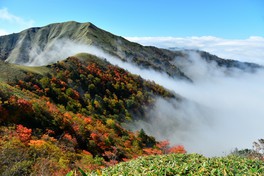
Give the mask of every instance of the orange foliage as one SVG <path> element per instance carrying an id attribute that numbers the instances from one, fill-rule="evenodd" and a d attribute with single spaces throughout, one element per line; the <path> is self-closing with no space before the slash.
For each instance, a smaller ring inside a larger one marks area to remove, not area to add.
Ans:
<path id="1" fill-rule="evenodd" d="M 174 146 L 168 149 L 168 153 L 182 153 L 182 154 L 186 153 L 186 151 L 182 145 L 177 145 L 179 146 Z"/>
<path id="2" fill-rule="evenodd" d="M 176 145 L 176 146 L 169 147 L 170 144 L 168 140 L 164 140 L 166 141 L 162 141 L 156 144 L 156 148 L 157 146 L 164 154 L 169 153 L 186 153 L 186 149 L 185 151 L 184 146 L 180 145 Z"/>
<path id="3" fill-rule="evenodd" d="M 131 148 L 131 141 L 127 140 L 124 142 L 124 146 L 127 148 Z"/>
<path id="4" fill-rule="evenodd" d="M 30 140 L 29 143 L 30 146 L 39 147 L 40 147 L 46 143 L 44 140 Z"/>
<path id="5" fill-rule="evenodd" d="M 162 150 L 163 153 L 167 153 L 167 151 L 169 148 L 170 143 L 169 142 L 168 140 L 164 140 L 166 141 L 161 141 L 156 144 L 157 147 L 161 150 Z"/>
<path id="6" fill-rule="evenodd" d="M 98 136 L 96 133 L 91 133 L 90 135 L 93 140 L 97 140 Z"/>
<path id="7" fill-rule="evenodd" d="M 122 158 L 123 161 L 126 162 L 130 161 L 130 159 L 126 158 Z"/>
<path id="8" fill-rule="evenodd" d="M 82 151 L 82 152 L 87 155 L 93 156 L 91 153 L 85 150 Z"/>
<path id="9" fill-rule="evenodd" d="M 162 153 L 162 151 L 158 149 L 152 148 L 144 148 L 143 150 L 146 155 L 161 155 Z"/>
<path id="10" fill-rule="evenodd" d="M 65 133 L 67 134 L 64 134 L 63 138 L 69 140 L 67 141 L 72 141 L 73 139 L 73 138 L 69 133 Z"/>
<path id="11" fill-rule="evenodd" d="M 18 135 L 20 140 L 22 140 L 20 141 L 24 143 L 28 143 L 28 142 L 31 138 L 32 133 L 32 129 L 27 128 L 22 125 L 18 124 L 20 125 L 17 125 L 17 127 L 16 131 Z"/>
<path id="12" fill-rule="evenodd" d="M 84 120 L 84 121 L 86 124 L 90 124 L 92 121 L 93 120 L 89 117 L 85 117 Z"/>
<path id="13" fill-rule="evenodd" d="M 55 105 L 48 101 L 47 100 L 46 104 L 50 112 L 57 113 L 59 113 L 59 111 Z"/>
<path id="14" fill-rule="evenodd" d="M 56 133 L 54 131 L 50 129 L 46 129 L 46 133 L 49 135 L 54 135 Z"/>
<path id="15" fill-rule="evenodd" d="M 45 134 L 44 133 L 41 137 L 42 140 L 46 141 L 57 142 L 57 138 L 56 140 L 54 137 L 50 137 L 49 135 Z"/>
<path id="16" fill-rule="evenodd" d="M 72 119 L 72 117 L 70 113 L 69 112 L 65 112 L 67 113 L 64 113 L 64 117 L 68 119 Z"/>

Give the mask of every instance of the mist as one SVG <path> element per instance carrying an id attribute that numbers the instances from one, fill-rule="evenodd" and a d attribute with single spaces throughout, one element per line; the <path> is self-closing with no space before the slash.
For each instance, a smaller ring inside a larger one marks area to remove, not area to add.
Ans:
<path id="1" fill-rule="evenodd" d="M 238 149 L 252 148 L 252 143 L 258 139 L 263 138 L 264 130 L 262 125 L 264 121 L 263 119 L 264 111 L 262 107 L 264 100 L 264 72 L 260 71 L 256 73 L 247 73 L 234 69 L 227 73 L 227 69 L 218 67 L 215 63 L 206 63 L 197 55 L 193 53 L 189 55 L 192 61 L 189 66 L 185 64 L 184 72 L 195 81 L 192 83 L 172 79 L 167 77 L 163 77 L 162 81 L 156 82 L 184 97 L 186 99 L 182 102 L 168 101 L 162 99 L 157 101 L 155 108 L 150 111 L 149 116 L 153 119 L 148 123 L 137 123 L 135 126 L 145 129 L 147 133 L 151 134 L 161 140 L 168 139 L 172 144 L 176 145 L 180 144 L 184 145 L 188 152 L 193 153 L 200 153 L 206 156 L 222 156 L 228 154 L 237 147 Z"/>
<path id="2" fill-rule="evenodd" d="M 148 121 L 137 121 L 130 125 L 130 128 L 134 130 L 144 129 L 146 133 L 155 137 L 159 140 L 169 140 L 172 145 L 183 145 L 189 153 L 200 153 L 206 156 L 220 156 L 228 154 L 237 147 L 238 149 L 251 148 L 253 142 L 263 137 L 264 131 L 263 125 L 264 108 L 261 107 L 264 103 L 264 72 L 260 70 L 254 73 L 244 72 L 237 69 L 228 69 L 218 66 L 213 62 L 209 63 L 205 61 L 195 52 L 186 51 L 188 56 L 187 58 L 176 58 L 172 63 L 176 65 L 189 77 L 194 81 L 192 82 L 174 79 L 163 73 L 157 72 L 153 70 L 141 69 L 131 63 L 121 61 L 120 59 L 104 52 L 99 48 L 78 43 L 63 39 L 56 42 L 42 51 L 37 48 L 31 50 L 31 56 L 30 61 L 25 65 L 46 65 L 76 54 L 82 52 L 90 53 L 106 60 L 146 79 L 154 81 L 182 97 L 182 101 L 177 101 L 176 99 L 168 100 L 158 97 L 156 103 L 153 108 L 146 112 Z"/>

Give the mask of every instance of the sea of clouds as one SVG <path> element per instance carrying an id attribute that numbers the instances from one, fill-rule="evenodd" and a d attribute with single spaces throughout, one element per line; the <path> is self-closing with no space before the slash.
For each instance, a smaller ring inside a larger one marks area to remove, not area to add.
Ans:
<path id="1" fill-rule="evenodd" d="M 202 36 L 200 37 L 126 37 L 128 40 L 139 43 L 143 45 L 148 45 L 155 46 L 163 48 L 186 49 L 196 49 L 206 51 L 212 54 L 214 54 L 222 58 L 231 59 L 242 61 L 258 63 L 259 64 L 264 65 L 264 37 L 258 36 L 252 36 L 248 38 L 244 39 L 226 39 L 217 37 L 209 36 Z"/>
<path id="2" fill-rule="evenodd" d="M 184 145 L 188 152 L 192 153 L 195 152 L 203 154 L 207 156 L 219 156 L 228 154 L 237 147 L 240 149 L 248 148 L 252 148 L 252 143 L 263 137 L 264 131 L 263 125 L 264 108 L 262 108 L 264 101 L 264 71 L 260 70 L 254 73 L 244 72 L 238 69 L 234 69 L 228 70 L 224 67 L 220 67 L 214 62 L 209 63 L 202 59 L 198 52 L 192 51 L 185 51 L 187 58 L 175 58 L 173 63 L 181 68 L 184 73 L 194 81 L 192 82 L 170 78 L 167 74 L 148 69 L 141 69 L 132 63 L 124 62 L 94 46 L 88 46 L 65 39 L 61 40 L 57 40 L 43 51 L 36 48 L 31 50 L 31 55 L 30 62 L 24 64 L 29 65 L 45 65 L 62 59 L 80 52 L 85 52 L 93 54 L 125 69 L 132 73 L 140 75 L 142 78 L 154 81 L 182 97 L 182 101 L 172 100 L 168 100 L 158 97 L 155 106 L 146 113 L 150 121 L 137 121 L 129 125 L 132 130 L 138 130 L 142 128 L 149 134 L 154 136 L 160 140 L 168 140 L 174 145 Z"/>

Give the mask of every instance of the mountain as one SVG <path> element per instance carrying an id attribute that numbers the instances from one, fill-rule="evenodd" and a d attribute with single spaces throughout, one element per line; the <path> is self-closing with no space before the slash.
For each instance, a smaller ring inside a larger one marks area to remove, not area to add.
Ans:
<path id="1" fill-rule="evenodd" d="M 180 53 L 160 49 L 153 47 L 144 47 L 138 44 L 130 42 L 121 37 L 116 36 L 110 33 L 98 28 L 94 25 L 90 23 L 79 23 L 70 21 L 72 22 L 51 24 L 44 27 L 30 28 L 19 33 L 3 36 L 0 37 L 0 58 L 3 60 L 11 63 L 24 64 L 29 62 L 33 51 L 38 54 L 46 50 L 50 47 L 57 41 L 61 39 L 65 39 L 87 45 L 90 45 L 98 47 L 110 54 L 115 56 L 124 61 L 130 61 L 147 68 L 154 68 L 155 70 L 164 71 L 171 75 L 175 76 L 184 77 L 184 74 L 176 67 L 171 65 L 169 61 Z"/>
<path id="2" fill-rule="evenodd" d="M 178 95 L 151 81 L 145 80 L 141 77 L 108 62 L 110 56 L 140 68 L 151 69 L 166 73 L 170 76 L 192 81 L 192 77 L 186 72 L 186 68 L 193 64 L 192 56 L 207 63 L 228 69 L 253 70 L 258 67 L 257 65 L 222 59 L 202 51 L 174 51 L 148 46 L 144 46 L 131 42 L 100 29 L 90 23 L 67 22 L 52 24 L 44 27 L 28 29 L 18 33 L 0 37 L 0 159 L 0 173 L 4 175 L 64 175 L 70 171 L 82 168 L 86 171 L 97 170 L 100 174 L 100 168 L 114 165 L 122 161 L 126 161 L 141 156 L 174 153 L 186 153 L 184 146 L 170 146 L 168 141 L 158 141 L 153 137 L 146 134 L 144 130 L 132 131 L 128 130 L 127 124 L 136 120 L 145 122 L 151 118 L 153 114 L 148 112 L 157 108 L 156 102 L 161 99 L 170 102 L 179 102 L 184 99 Z M 94 53 L 75 53 L 64 58 L 63 53 L 69 54 L 67 50 L 76 52 L 76 46 L 86 50 L 89 46 Z M 166 112 L 171 108 L 182 108 L 176 103 L 167 107 L 159 114 L 162 120 L 166 119 Z M 95 53 L 99 51 L 107 54 L 99 56 Z"/>
<path id="3" fill-rule="evenodd" d="M 97 27 L 91 23 L 80 23 L 72 21 L 68 22 L 51 24 L 43 27 L 36 27 L 25 30 L 21 32 L 0 37 L 0 59 L 7 62 L 25 65 L 30 64 L 36 65 L 47 64 L 49 58 L 56 56 L 55 58 L 59 60 L 63 59 L 69 55 L 60 55 L 59 51 L 70 41 L 75 43 L 60 52 L 68 53 L 66 52 L 75 48 L 74 44 L 82 44 L 82 46 L 93 46 L 125 62 L 129 62 L 144 68 L 153 69 L 168 74 L 169 76 L 176 77 L 183 79 L 189 79 L 177 64 L 175 64 L 175 58 L 187 58 L 186 51 L 184 50 L 170 50 L 162 49 L 150 46 L 143 46 L 139 44 L 131 42 L 119 36 L 114 35 Z M 251 65 L 247 63 L 243 63 L 236 61 L 220 59 L 208 53 L 197 51 L 201 57 L 208 61 L 216 61 L 220 66 L 237 67 L 243 65 L 246 67 Z M 52 50 L 57 50 L 48 55 L 47 54 L 42 58 L 43 53 L 48 53 Z M 46 60 L 47 62 L 41 62 L 38 60 Z M 77 53 L 70 53 L 70 55 L 76 54 Z"/>
<path id="4" fill-rule="evenodd" d="M 71 169 L 80 167 L 86 170 L 93 170 L 104 166 L 108 166 L 143 155 L 160 154 L 169 147 L 167 142 L 163 143 L 148 135 L 142 130 L 135 132 L 129 131 L 122 126 L 122 124 L 138 119 L 144 120 L 147 109 L 151 109 L 157 98 L 174 99 L 177 95 L 152 82 L 144 80 L 139 76 L 132 74 L 93 55 L 81 53 L 56 63 L 40 67 L 30 67 L 1 62 L 0 85 L 0 172 L 4 175 L 64 175 Z"/>

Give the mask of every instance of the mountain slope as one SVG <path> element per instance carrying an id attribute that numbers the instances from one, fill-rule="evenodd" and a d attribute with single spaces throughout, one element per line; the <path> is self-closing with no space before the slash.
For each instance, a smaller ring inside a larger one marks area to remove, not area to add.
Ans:
<path id="1" fill-rule="evenodd" d="M 138 44 L 130 42 L 121 37 L 116 36 L 110 33 L 100 29 L 90 23 L 65 22 L 67 23 L 59 23 L 51 24 L 45 27 L 31 28 L 18 33 L 0 37 L 0 57 L 1 59 L 12 63 L 25 64 L 32 61 L 33 58 L 42 52 L 50 48 L 59 40 L 68 40 L 80 43 L 82 44 L 95 46 L 100 48 L 104 51 L 119 58 L 124 61 L 130 61 L 147 68 L 152 68 L 156 70 L 167 72 L 169 75 L 181 77 L 185 77 L 183 73 L 175 66 L 169 65 L 169 60 L 170 60 L 181 53 L 164 50 L 153 47 L 144 47 Z"/>
<path id="2" fill-rule="evenodd" d="M 15 63 L 25 65 L 29 64 L 38 65 L 45 65 L 50 62 L 55 62 L 50 58 L 55 56 L 58 61 L 76 53 L 70 53 L 68 56 L 66 52 L 71 50 L 74 52 L 78 45 L 81 45 L 77 52 L 88 52 L 86 51 L 79 51 L 88 46 L 92 46 L 98 48 L 103 52 L 105 52 L 125 62 L 129 62 L 142 68 L 154 69 L 154 70 L 166 73 L 170 76 L 190 80 L 181 68 L 176 64 L 175 59 L 180 58 L 187 58 L 186 50 L 179 50 L 175 51 L 157 48 L 150 46 L 143 46 L 132 42 L 103 30 L 90 23 L 79 23 L 72 21 L 68 22 L 51 24 L 43 27 L 30 28 L 19 33 L 4 36 L 0 36 L 0 59 L 11 63 Z M 208 62 L 217 62 L 222 67 L 235 67 L 242 69 L 249 67 L 256 68 L 254 64 L 243 63 L 236 61 L 220 59 L 208 53 L 196 51 L 200 56 Z"/>
<path id="3" fill-rule="evenodd" d="M 162 97 L 166 99 L 170 99 L 176 96 L 162 87 L 152 82 L 143 80 L 140 76 L 134 75 L 95 56 L 82 53 L 51 65 L 43 67 L 31 67 L 2 63 L 5 73 L 19 76 L 13 79 L 3 79 L 4 74 L 0 73 L 0 172 L 4 175 L 50 175 L 64 175 L 71 169 L 80 167 L 89 170 L 112 165 L 125 160 L 152 153 L 163 153 L 163 145 L 152 137 L 147 135 L 143 130 L 132 132 L 125 129 L 121 124 L 138 119 L 144 119 L 146 109 L 151 109 L 157 97 Z"/>

